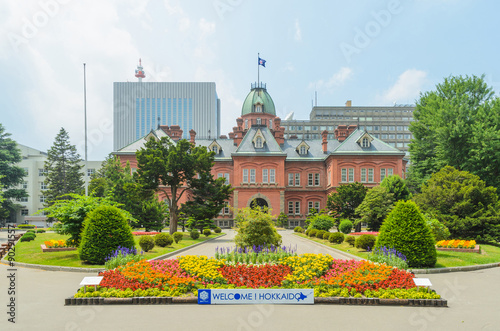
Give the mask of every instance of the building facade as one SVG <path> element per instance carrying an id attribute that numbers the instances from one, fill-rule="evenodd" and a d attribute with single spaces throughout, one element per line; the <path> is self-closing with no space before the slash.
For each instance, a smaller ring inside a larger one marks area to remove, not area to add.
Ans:
<path id="1" fill-rule="evenodd" d="M 241 115 L 236 121 L 236 125 L 231 133 L 216 139 L 198 139 L 194 130 L 190 132 L 190 141 L 196 145 L 204 146 L 215 153 L 215 164 L 212 170 L 213 176 L 226 178 L 226 183 L 231 184 L 234 190 L 227 208 L 223 208 L 217 220 L 219 227 L 233 226 L 233 210 L 254 205 L 267 206 L 276 215 L 282 212 L 288 215 L 290 226 L 303 225 L 310 209 L 314 208 L 318 210 L 326 208 L 327 197 L 341 185 L 358 181 L 369 187 L 377 186 L 386 176 L 394 174 L 404 177 L 406 165 L 405 153 L 375 137 L 365 130 L 361 130 L 355 125 L 339 125 L 333 131 L 323 130 L 318 139 L 300 139 L 293 137 L 285 138 L 285 129 L 280 118 L 276 116 L 274 102 L 268 93 L 265 84 L 253 85 L 243 104 Z M 174 143 L 183 134 L 179 132 L 179 128 L 162 126 L 140 139 L 116 152 L 123 164 L 130 162 L 132 169 L 137 167 L 135 152 L 142 147 L 148 139 L 156 139 L 169 136 Z"/>
<path id="2" fill-rule="evenodd" d="M 339 125 L 348 125 L 357 124 L 361 130 L 365 130 L 373 136 L 402 151 L 408 151 L 412 135 L 409 129 L 410 122 L 413 120 L 413 112 L 415 107 L 410 105 L 398 105 L 389 107 L 379 106 L 373 106 L 353 107 L 350 99 L 345 106 L 334 107 L 326 106 L 316 106 L 312 108 L 309 120 L 298 120 L 288 119 L 282 122 L 283 127 L 285 127 L 285 138 L 296 137 L 299 139 L 319 139 L 322 131 L 327 130 L 330 132 L 329 139 L 334 139 L 333 130 Z"/>
<path id="3" fill-rule="evenodd" d="M 21 206 L 16 216 L 15 223 L 20 224 L 28 223 L 43 227 L 46 226 L 46 217 L 40 214 L 34 215 L 37 212 L 45 207 L 46 198 L 44 194 L 48 187 L 45 181 L 46 172 L 44 164 L 47 159 L 47 153 L 21 144 L 16 144 L 21 153 L 22 159 L 18 166 L 24 169 L 26 174 L 23 181 L 19 187 L 24 189 L 28 192 L 28 197 L 19 199 L 14 201 Z M 84 179 L 90 180 L 90 176 L 101 167 L 102 161 L 88 161 L 87 175 L 84 172 Z"/>
<path id="4" fill-rule="evenodd" d="M 114 137 L 113 150 L 118 150 L 144 136 L 160 125 L 172 126 L 177 125 L 183 130 L 184 134 L 183 138 L 189 138 L 188 133 L 192 128 L 201 136 L 207 138 L 220 136 L 220 101 L 217 96 L 215 83 L 211 82 L 114 82 L 113 87 L 113 95 L 114 103 L 113 107 Z"/>

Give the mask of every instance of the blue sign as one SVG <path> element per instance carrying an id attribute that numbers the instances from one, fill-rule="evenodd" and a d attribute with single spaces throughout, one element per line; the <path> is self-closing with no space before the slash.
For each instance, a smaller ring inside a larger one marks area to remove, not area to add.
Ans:
<path id="1" fill-rule="evenodd" d="M 314 289 L 198 289 L 198 304 L 314 304 Z"/>

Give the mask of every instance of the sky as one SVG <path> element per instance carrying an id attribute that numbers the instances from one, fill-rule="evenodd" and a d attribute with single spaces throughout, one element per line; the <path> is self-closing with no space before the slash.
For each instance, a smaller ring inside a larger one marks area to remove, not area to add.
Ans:
<path id="1" fill-rule="evenodd" d="M 59 0 L 13 1 L 0 1 L 0 122 L 18 143 L 44 151 L 50 148 L 61 126 L 67 130 L 80 155 L 84 158 L 84 84 L 83 63 L 86 63 L 88 138 L 88 160 L 102 160 L 112 151 L 113 129 L 113 82 L 136 81 L 134 71 L 141 57 L 147 82 L 214 82 L 221 102 L 221 135 L 230 132 L 241 112 L 241 106 L 253 83 L 257 81 L 258 55 L 267 61 L 265 67 L 260 67 L 260 78 L 275 102 L 277 115 L 284 119 L 292 111 L 295 119 L 308 119 L 317 92 L 317 106 L 343 106 L 347 100 L 352 100 L 352 106 L 388 106 L 396 104 L 415 104 L 421 93 L 434 90 L 449 75 L 482 75 L 497 94 L 500 90 L 499 42 L 500 22 L 500 3 L 496 1 L 438 0 L 330 1 L 192 0 L 101 0 L 97 1 Z"/>

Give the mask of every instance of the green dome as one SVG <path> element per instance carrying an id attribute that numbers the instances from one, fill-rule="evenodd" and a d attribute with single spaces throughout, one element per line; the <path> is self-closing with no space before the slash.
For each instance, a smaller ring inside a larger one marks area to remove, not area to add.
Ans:
<path id="1" fill-rule="evenodd" d="M 259 112 L 257 107 L 254 105 L 260 104 L 262 108 L 260 112 L 269 114 L 276 115 L 274 103 L 271 97 L 267 92 L 265 85 L 261 84 L 259 88 L 254 85 L 253 84 L 250 92 L 247 96 L 243 104 L 242 111 L 241 115 L 245 115 L 247 114 Z"/>

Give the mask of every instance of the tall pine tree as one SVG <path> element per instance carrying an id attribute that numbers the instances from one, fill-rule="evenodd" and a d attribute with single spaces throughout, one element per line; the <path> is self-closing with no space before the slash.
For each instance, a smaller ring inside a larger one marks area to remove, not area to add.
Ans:
<path id="1" fill-rule="evenodd" d="M 18 199 L 29 196 L 25 190 L 17 187 L 22 182 L 25 175 L 24 170 L 15 164 L 21 162 L 21 155 L 15 141 L 10 138 L 10 134 L 5 132 L 5 130 L 2 124 L 0 124 L 0 187 L 3 191 L 1 195 L 4 200 L 0 199 L 0 219 L 14 221 L 15 214 L 20 207 L 20 205 L 14 203 L 11 199 Z"/>
<path id="2" fill-rule="evenodd" d="M 66 129 L 62 128 L 56 137 L 53 145 L 48 151 L 48 157 L 45 163 L 45 168 L 47 172 L 47 177 L 46 181 L 48 188 L 45 194 L 49 205 L 57 200 L 66 198 L 69 193 L 82 194 L 84 189 L 83 173 L 80 172 L 83 167 L 79 154 L 77 153 L 75 145 L 69 144 L 69 136 Z"/>

